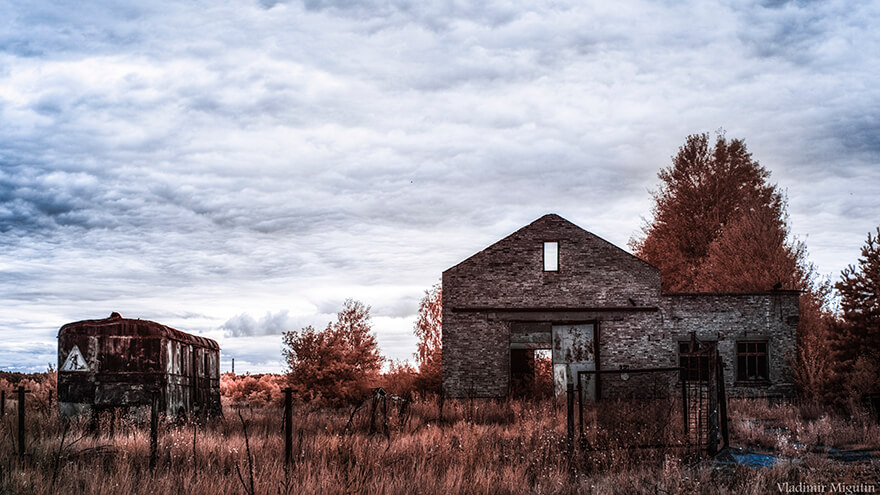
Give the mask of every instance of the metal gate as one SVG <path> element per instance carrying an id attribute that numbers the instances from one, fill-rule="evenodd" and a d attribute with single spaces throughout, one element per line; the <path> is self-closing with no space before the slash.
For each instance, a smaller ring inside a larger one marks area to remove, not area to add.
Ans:
<path id="1" fill-rule="evenodd" d="M 634 442 L 617 442 L 621 448 L 661 448 L 684 447 L 697 453 L 713 455 L 729 445 L 727 422 L 727 403 L 723 375 L 723 365 L 714 342 L 705 342 L 698 340 L 692 331 L 690 341 L 682 343 L 680 350 L 681 366 L 664 368 L 601 370 L 577 370 L 575 383 L 568 384 L 568 428 L 569 440 L 573 440 L 576 424 L 579 437 L 583 443 L 585 428 L 585 404 L 590 398 L 590 390 L 587 384 L 595 382 L 600 374 L 606 381 L 612 378 L 629 389 L 627 402 L 638 401 L 642 412 L 654 425 L 646 436 L 641 432 L 635 432 L 644 443 Z M 633 417 L 624 420 L 641 421 L 646 419 Z M 624 430 L 631 431 L 636 424 L 629 424 Z M 680 414 L 681 418 L 673 423 L 669 421 Z M 680 399 L 676 398 L 676 389 L 680 390 Z M 610 409 L 608 404 L 597 410 Z M 616 440 L 622 440 L 618 434 Z"/>
<path id="2" fill-rule="evenodd" d="M 729 446 L 727 400 L 724 384 L 724 366 L 714 342 L 705 342 L 698 340 L 692 331 L 690 342 L 679 344 L 689 346 L 686 353 L 681 352 L 681 377 L 682 399 L 684 406 L 684 427 L 690 444 L 700 451 L 706 451 L 710 456 Z"/>

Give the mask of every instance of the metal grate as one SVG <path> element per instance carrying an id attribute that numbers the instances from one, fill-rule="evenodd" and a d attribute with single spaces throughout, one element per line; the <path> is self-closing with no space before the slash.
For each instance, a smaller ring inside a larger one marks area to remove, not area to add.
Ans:
<path id="1" fill-rule="evenodd" d="M 585 437 L 585 423 L 595 422 L 597 418 L 585 418 L 585 395 L 591 381 L 603 376 L 606 383 L 602 388 L 607 388 L 612 380 L 628 382 L 632 391 L 629 401 L 639 401 L 644 407 L 635 409 L 645 412 L 625 419 L 622 431 L 637 434 L 631 443 L 619 434 L 611 434 L 618 448 L 633 448 L 685 446 L 696 453 L 713 455 L 729 445 L 727 422 L 727 406 L 723 375 L 723 365 L 714 342 L 699 341 L 692 332 L 687 359 L 680 361 L 687 366 L 661 368 L 578 371 L 576 381 L 568 386 L 568 439 L 573 440 L 576 429 L 583 445 Z M 615 424 L 602 424 L 602 430 L 621 426 L 615 418 L 611 418 Z M 590 414 L 599 415 L 608 407 L 592 408 Z M 676 386 L 680 389 L 681 397 L 676 399 Z M 618 411 L 630 411 L 634 408 L 623 408 Z"/>

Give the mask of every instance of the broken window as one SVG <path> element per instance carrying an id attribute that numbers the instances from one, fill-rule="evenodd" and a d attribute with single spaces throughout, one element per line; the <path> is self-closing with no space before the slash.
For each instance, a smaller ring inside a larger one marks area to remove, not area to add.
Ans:
<path id="1" fill-rule="evenodd" d="M 737 381 L 764 381 L 768 380 L 767 341 L 739 341 L 737 344 Z"/>
<path id="2" fill-rule="evenodd" d="M 558 242 L 544 242 L 544 255 L 543 259 L 544 261 L 544 271 L 558 271 Z"/>
<path id="3" fill-rule="evenodd" d="M 709 358 L 714 352 L 715 342 L 700 342 L 705 347 L 699 352 L 695 349 L 691 349 L 691 341 L 681 341 L 679 344 L 679 365 L 682 369 L 681 374 L 681 380 L 692 381 L 698 380 L 706 382 L 709 378 Z M 711 350 L 707 352 L 707 344 Z"/>

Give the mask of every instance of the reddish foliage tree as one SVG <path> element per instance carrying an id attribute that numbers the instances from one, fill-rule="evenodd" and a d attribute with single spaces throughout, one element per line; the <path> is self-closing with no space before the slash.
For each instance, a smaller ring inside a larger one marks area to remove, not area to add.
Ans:
<path id="1" fill-rule="evenodd" d="M 770 208 L 760 208 L 746 212 L 729 222 L 709 245 L 705 256 L 698 268 L 699 278 L 693 281 L 693 287 L 699 291 L 728 291 L 733 292 L 764 291 L 779 288 L 791 289 L 804 287 L 807 281 L 803 280 L 808 270 L 805 258 L 805 245 L 801 242 L 786 242 L 789 235 L 786 223 L 780 219 L 778 212 Z"/>
<path id="2" fill-rule="evenodd" d="M 409 362 L 403 362 L 403 363 L 391 361 L 388 372 L 382 374 L 380 384 L 389 393 L 398 395 L 409 398 L 412 396 L 412 393 L 420 388 L 420 374 Z"/>
<path id="3" fill-rule="evenodd" d="M 223 373 L 220 379 L 220 392 L 223 397 L 228 398 L 232 403 L 245 404 L 252 406 L 263 406 L 271 404 L 280 405 L 283 397 L 282 390 L 286 385 L 287 379 L 282 375 L 272 374 L 236 375 L 232 373 Z"/>
<path id="4" fill-rule="evenodd" d="M 833 388 L 838 366 L 831 349 L 831 339 L 833 335 L 834 317 L 828 306 L 831 292 L 830 279 L 819 282 L 811 280 L 808 289 L 800 296 L 800 318 L 798 324 L 798 337 L 797 356 L 793 357 L 793 368 L 794 378 L 802 396 L 813 401 L 832 401 L 839 391 Z"/>
<path id="5" fill-rule="evenodd" d="M 552 359 L 549 353 L 540 356 L 536 351 L 535 361 L 534 380 L 531 386 L 531 397 L 552 397 L 554 388 L 553 377 Z"/>
<path id="6" fill-rule="evenodd" d="M 637 255 L 661 270 L 663 287 L 665 291 L 695 291 L 702 280 L 711 244 L 719 239 L 726 228 L 748 212 L 756 212 L 761 220 L 774 219 L 781 223 L 784 210 L 782 198 L 773 185 L 766 183 L 770 173 L 753 160 L 743 141 L 738 139 L 727 141 L 723 135 L 719 135 L 713 147 L 709 145 L 709 135 L 705 134 L 687 136 L 686 142 L 672 159 L 673 165 L 658 172 L 661 183 L 659 190 L 654 193 L 653 221 L 644 228 L 644 237 L 630 242 Z M 745 230 L 749 225 L 740 225 L 739 230 Z"/>
<path id="7" fill-rule="evenodd" d="M 384 358 L 379 354 L 375 338 L 371 331 L 370 307 L 358 301 L 347 299 L 337 317 L 337 321 L 329 324 L 324 331 L 316 331 L 311 325 L 299 331 L 292 331 L 283 333 L 284 355 L 289 367 L 288 376 L 291 386 L 303 400 L 321 400 L 335 405 L 357 401 L 362 398 L 375 381 Z"/>
<path id="8" fill-rule="evenodd" d="M 880 391 L 880 367 L 876 355 L 880 346 L 880 226 L 873 237 L 869 232 L 867 240 L 861 251 L 857 266 L 850 265 L 842 272 L 840 281 L 834 284 L 839 293 L 842 319 L 839 325 L 841 331 L 836 335 L 835 344 L 836 355 L 841 362 L 843 371 L 848 375 L 850 391 L 854 393 L 875 392 Z"/>
<path id="9" fill-rule="evenodd" d="M 776 288 L 804 290 L 798 327 L 798 355 L 788 357 L 795 360 L 795 379 L 804 394 L 817 399 L 829 390 L 829 378 L 833 375 L 828 336 L 831 316 L 828 306 L 830 287 L 816 279 L 813 266 L 807 262 L 805 244 L 795 240 L 790 240 L 785 201 L 774 185 L 768 183 L 769 173 L 753 159 L 742 139 L 729 140 L 720 134 L 711 146 L 708 134 L 690 135 L 672 160 L 672 165 L 659 173 L 661 187 L 654 194 L 653 221 L 643 229 L 643 237 L 629 242 L 636 255 L 661 269 L 664 291 L 723 292 L 767 291 Z"/>
<path id="10" fill-rule="evenodd" d="M 442 289 L 440 283 L 425 291 L 425 295 L 421 301 L 419 307 L 418 318 L 414 327 L 414 333 L 419 339 L 416 356 L 419 367 L 419 388 L 424 391 L 440 393 L 442 380 L 441 373 L 442 349 Z"/>
<path id="11" fill-rule="evenodd" d="M 14 397 L 13 392 L 18 386 L 22 386 L 29 391 L 28 396 L 28 400 L 34 400 L 38 402 L 47 403 L 50 395 L 57 400 L 57 373 L 51 365 L 47 372 L 37 373 L 31 373 L 9 372 L 0 371 L 0 390 L 5 390 L 7 399 L 12 401 Z"/>

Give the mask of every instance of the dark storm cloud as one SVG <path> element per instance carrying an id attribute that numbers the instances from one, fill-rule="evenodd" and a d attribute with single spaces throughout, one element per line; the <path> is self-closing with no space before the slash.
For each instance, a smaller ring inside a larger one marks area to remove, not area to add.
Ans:
<path id="1" fill-rule="evenodd" d="M 412 356 L 411 321 L 423 291 L 437 281 L 441 271 L 545 213 L 557 212 L 622 247 L 650 213 L 649 191 L 687 134 L 725 128 L 730 137 L 741 137 L 789 196 L 793 233 L 805 237 L 821 272 L 837 271 L 855 258 L 879 211 L 877 106 L 878 6 L 874 3 L 826 2 L 683 3 L 477 2 L 231 1 L 135 4 L 32 2 L 0 10 L 0 327 L 50 333 L 66 322 L 121 311 L 215 337 L 240 359 L 279 366 L 278 333 L 310 324 L 322 329 L 349 296 L 371 305 L 383 352 L 396 359 Z M 23 340 L 18 333 L 0 335 L 0 349 Z"/>
<path id="2" fill-rule="evenodd" d="M 866 158 L 875 162 L 880 156 L 880 102 L 874 102 L 873 106 L 869 104 L 861 115 L 851 115 L 843 116 L 830 124 L 831 133 L 839 140 L 841 153 L 847 150 L 848 154 L 864 153 Z"/>
<path id="3" fill-rule="evenodd" d="M 83 212 L 100 192 L 96 177 L 87 173 L 70 173 L 41 169 L 14 164 L 0 162 L 4 166 L 0 171 L 0 229 L 7 231 L 13 230 L 30 232 L 44 229 L 48 226 L 61 226 L 70 225 L 87 227 L 98 227 Z"/>
<path id="4" fill-rule="evenodd" d="M 817 55 L 815 48 L 825 41 L 824 34 L 829 31 L 827 24 L 833 23 L 833 16 L 839 15 L 843 12 L 828 12 L 827 7 L 796 2 L 779 2 L 766 6 L 770 8 L 757 7 L 746 12 L 744 17 L 749 23 L 748 28 L 741 31 L 740 38 L 758 55 L 764 57 L 779 57 L 797 63 L 806 64 L 812 62 Z"/>

